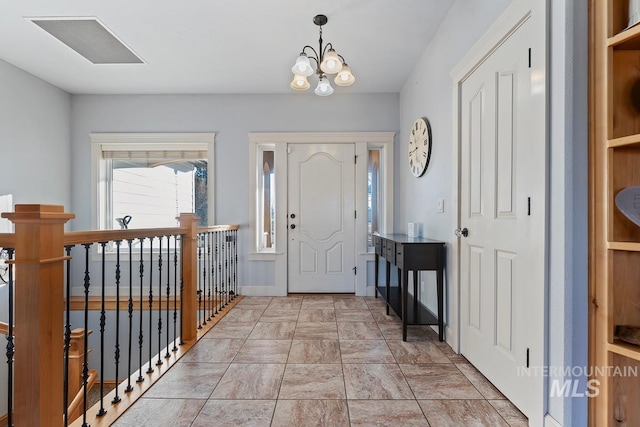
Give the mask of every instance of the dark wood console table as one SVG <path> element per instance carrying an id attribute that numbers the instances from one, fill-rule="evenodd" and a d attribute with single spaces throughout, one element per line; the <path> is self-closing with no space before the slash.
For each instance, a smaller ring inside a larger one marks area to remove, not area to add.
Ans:
<path id="1" fill-rule="evenodd" d="M 423 238 L 411 238 L 406 235 L 396 234 L 390 234 L 384 235 L 374 234 L 375 258 L 375 297 L 379 295 L 387 301 L 387 315 L 390 306 L 402 320 L 403 328 L 403 341 L 406 341 L 407 331 L 407 325 L 438 325 L 440 342 L 444 340 L 443 297 L 444 242 Z M 417 271 L 437 271 L 437 300 L 438 312 L 436 316 L 419 301 Z M 386 286 L 379 286 L 379 257 L 386 259 Z M 399 287 L 390 287 L 390 264 L 397 266 L 399 270 Z M 409 270 L 413 272 L 413 280 L 414 284 L 413 295 L 407 291 Z"/>

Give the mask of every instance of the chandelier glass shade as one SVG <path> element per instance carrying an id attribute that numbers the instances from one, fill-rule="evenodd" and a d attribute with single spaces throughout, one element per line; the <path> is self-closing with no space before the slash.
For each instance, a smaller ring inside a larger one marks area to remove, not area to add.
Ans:
<path id="1" fill-rule="evenodd" d="M 314 73 L 318 75 L 318 84 L 314 92 L 317 96 L 327 96 L 332 94 L 334 90 L 329 81 L 328 76 L 336 73 L 335 84 L 339 86 L 349 86 L 355 82 L 355 78 L 343 57 L 336 52 L 330 42 L 323 47 L 322 30 L 322 26 L 326 24 L 329 19 L 324 15 L 318 15 L 314 17 L 313 22 L 320 27 L 319 32 L 319 47 L 318 51 L 308 45 L 303 48 L 291 70 L 295 76 L 289 86 L 296 91 L 303 91 L 310 88 L 310 82 L 306 79 Z M 312 59 L 315 63 L 315 70 L 311 63 Z"/>

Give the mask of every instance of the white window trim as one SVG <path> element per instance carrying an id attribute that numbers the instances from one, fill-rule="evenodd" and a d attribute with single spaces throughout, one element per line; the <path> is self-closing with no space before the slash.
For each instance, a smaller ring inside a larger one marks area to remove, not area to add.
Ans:
<path id="1" fill-rule="evenodd" d="M 250 146 L 249 172 L 250 180 L 250 233 L 252 246 L 249 251 L 249 260 L 266 261 L 275 261 L 275 285 L 269 291 L 263 287 L 259 289 L 243 289 L 243 294 L 248 295 L 255 291 L 261 294 L 268 292 L 274 295 L 287 295 L 288 272 L 287 235 L 287 179 L 288 175 L 287 158 L 287 145 L 292 144 L 355 144 L 355 151 L 358 158 L 356 165 L 356 210 L 363 213 L 356 218 L 356 248 L 357 262 L 356 295 L 367 295 L 367 261 L 373 260 L 374 254 L 368 251 L 367 242 L 367 168 L 369 148 L 381 148 L 384 166 L 381 172 L 383 217 L 380 231 L 384 233 L 393 230 L 393 179 L 394 151 L 393 147 L 395 132 L 313 132 L 307 133 L 253 132 L 248 134 Z M 276 191 L 276 243 L 274 253 L 257 253 L 256 209 L 258 185 L 257 180 L 256 158 L 259 146 L 270 145 L 274 147 Z"/>
<path id="2" fill-rule="evenodd" d="M 126 144 L 133 149 L 149 150 L 158 149 L 169 149 L 178 147 L 182 150 L 207 150 L 207 159 L 209 167 L 208 180 L 208 224 L 215 225 L 215 133 L 90 133 L 91 146 L 92 188 L 91 200 L 92 206 L 92 229 L 109 229 L 102 214 L 106 208 L 106 196 L 107 170 L 103 167 L 102 151 L 106 149 L 115 149 L 119 146 Z"/>
<path id="3" fill-rule="evenodd" d="M 248 255 L 250 260 L 275 261 L 278 244 L 280 240 L 277 225 L 278 221 L 276 216 L 276 239 L 275 244 L 270 250 L 261 250 L 260 246 L 258 233 L 259 227 L 257 215 L 258 211 L 260 196 L 260 176 L 258 172 L 258 165 L 259 155 L 262 150 L 270 149 L 274 151 L 274 162 L 276 181 L 276 188 L 272 190 L 276 195 L 276 206 L 279 195 L 278 192 L 278 175 L 277 171 L 280 166 L 277 161 L 276 150 L 276 144 L 254 141 L 250 141 L 249 171 L 250 187 L 250 218 L 249 222 L 250 236 L 250 250 Z M 278 211 L 276 208 L 276 215 L 278 215 Z"/>

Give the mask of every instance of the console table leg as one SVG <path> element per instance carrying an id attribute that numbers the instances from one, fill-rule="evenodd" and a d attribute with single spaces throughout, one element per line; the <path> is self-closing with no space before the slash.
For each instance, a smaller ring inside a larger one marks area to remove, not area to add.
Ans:
<path id="1" fill-rule="evenodd" d="M 386 290 L 387 305 L 386 306 L 386 314 L 388 315 L 390 314 L 389 310 L 390 298 L 390 262 L 386 261 Z"/>
<path id="2" fill-rule="evenodd" d="M 437 282 L 437 294 L 438 314 L 439 340 L 440 342 L 444 341 L 444 329 L 443 296 L 443 261 L 444 256 L 443 253 L 443 249 L 440 249 L 438 257 Z"/>
<path id="3" fill-rule="evenodd" d="M 402 305 L 402 312 L 403 334 L 403 341 L 407 341 L 407 311 L 408 289 L 408 271 L 406 268 L 402 270 L 402 287 L 401 291 Z"/>
<path id="4" fill-rule="evenodd" d="M 379 270 L 379 256 L 376 252 L 375 256 L 374 267 L 375 265 L 374 276 L 374 293 L 376 299 L 378 296 L 379 273 L 378 268 Z"/>

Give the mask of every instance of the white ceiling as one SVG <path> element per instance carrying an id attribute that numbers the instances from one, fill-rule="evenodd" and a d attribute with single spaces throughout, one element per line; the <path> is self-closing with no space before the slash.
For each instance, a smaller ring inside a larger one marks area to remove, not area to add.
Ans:
<path id="1" fill-rule="evenodd" d="M 344 56 L 356 78 L 355 84 L 347 88 L 336 88 L 336 92 L 398 92 L 451 6 L 454 0 L 257 0 L 23 0 L 3 1 L 0 13 L 0 58 L 71 93 L 114 94 L 253 93 L 290 93 L 291 68 L 303 46 L 308 44 L 318 49 L 318 27 L 311 21 L 316 14 L 326 14 L 329 20 L 323 28 L 323 41 L 332 43 L 338 53 Z M 96 17 L 139 56 L 146 64 L 94 65 L 24 17 Z M 313 88 L 317 80 L 314 76 L 309 78 Z"/>

